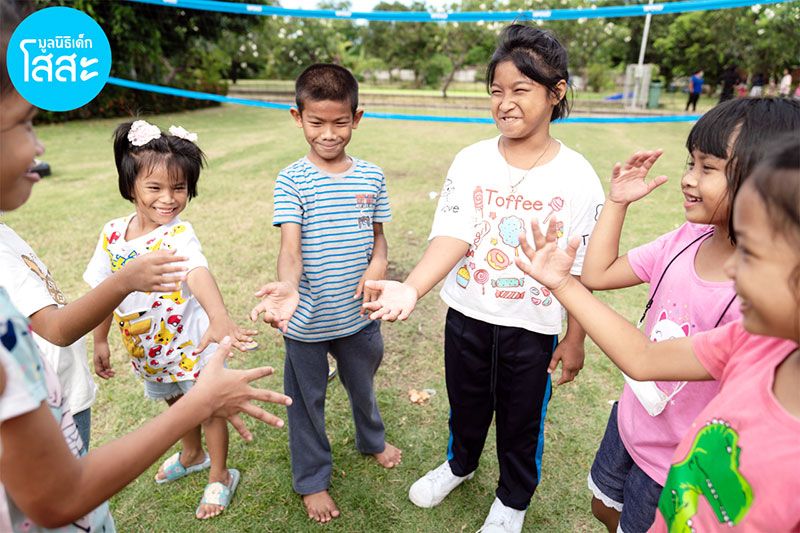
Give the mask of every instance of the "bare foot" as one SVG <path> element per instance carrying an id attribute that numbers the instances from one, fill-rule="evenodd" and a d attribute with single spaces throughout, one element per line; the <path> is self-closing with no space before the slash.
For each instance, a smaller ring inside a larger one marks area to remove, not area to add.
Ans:
<path id="1" fill-rule="evenodd" d="M 221 514 L 225 507 L 220 505 L 205 503 L 198 506 L 196 513 L 196 517 L 199 519 L 208 519 Z M 208 483 L 220 482 L 229 487 L 229 489 L 232 482 L 232 477 L 229 471 L 227 470 L 220 476 L 215 476 L 209 475 L 209 479 Z"/>
<path id="2" fill-rule="evenodd" d="M 302 496 L 303 502 L 306 508 L 309 517 L 320 523 L 326 523 L 340 515 L 340 511 L 326 489 L 324 491 Z"/>
<path id="3" fill-rule="evenodd" d="M 402 451 L 394 446 L 387 442 L 385 445 L 384 451 L 379 453 L 373 454 L 379 464 L 385 468 L 393 468 L 401 463 L 402 459 Z"/>
<path id="4" fill-rule="evenodd" d="M 193 453 L 185 451 L 182 451 L 179 456 L 179 460 L 185 469 L 195 465 L 201 464 L 205 462 L 206 456 L 203 450 L 201 449 L 197 452 Z M 155 477 L 156 480 L 162 480 L 166 479 L 166 475 L 164 472 L 164 464 L 162 463 Z"/>

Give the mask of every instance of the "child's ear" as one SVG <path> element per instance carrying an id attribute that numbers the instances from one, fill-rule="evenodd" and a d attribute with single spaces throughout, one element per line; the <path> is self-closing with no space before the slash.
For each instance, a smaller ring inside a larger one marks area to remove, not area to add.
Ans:
<path id="1" fill-rule="evenodd" d="M 353 116 L 353 129 L 356 129 L 358 126 L 360 121 L 363 116 L 364 112 L 364 110 L 359 108 L 360 109 L 357 109 Z"/>
<path id="2" fill-rule="evenodd" d="M 551 104 L 556 105 L 563 100 L 566 94 L 567 88 L 567 81 L 562 79 L 556 84 L 554 92 L 551 93 Z"/>
<path id="3" fill-rule="evenodd" d="M 294 119 L 296 123 L 297 127 L 303 128 L 302 127 L 302 117 L 301 113 L 296 107 L 292 107 L 290 110 L 290 114 Z"/>

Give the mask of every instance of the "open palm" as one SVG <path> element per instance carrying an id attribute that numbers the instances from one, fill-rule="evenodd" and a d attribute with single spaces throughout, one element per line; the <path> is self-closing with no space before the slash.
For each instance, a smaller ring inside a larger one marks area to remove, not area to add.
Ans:
<path id="1" fill-rule="evenodd" d="M 541 233 L 537 224 L 532 224 L 532 229 L 537 250 L 532 247 L 523 233 L 520 234 L 520 245 L 529 262 L 517 257 L 516 262 L 517 267 L 537 281 L 552 290 L 562 286 L 570 278 L 570 270 L 574 262 L 580 240 L 577 236 L 569 240 L 566 250 L 560 249 L 555 239 L 549 238 Z"/>
<path id="2" fill-rule="evenodd" d="M 263 321 L 284 332 L 288 330 L 288 324 L 299 303 L 299 294 L 294 286 L 286 282 L 273 282 L 263 286 L 254 295 L 263 299 L 262 301 L 252 309 L 250 316 L 252 321 L 258 320 L 259 315 L 263 314 Z"/>
<path id="3" fill-rule="evenodd" d="M 364 308 L 372 312 L 369 317 L 371 320 L 380 319 L 388 321 L 405 320 L 414 310 L 418 297 L 417 291 L 409 285 L 395 281 L 387 280 L 367 280 L 366 286 L 377 293 L 377 299 L 363 304 Z"/>
<path id="4" fill-rule="evenodd" d="M 624 164 L 616 163 L 612 171 L 609 192 L 609 200 L 617 203 L 628 204 L 640 199 L 648 194 L 653 190 L 667 181 L 666 176 L 658 176 L 649 182 L 646 181 L 647 174 L 663 152 L 659 150 L 635 152 Z"/>

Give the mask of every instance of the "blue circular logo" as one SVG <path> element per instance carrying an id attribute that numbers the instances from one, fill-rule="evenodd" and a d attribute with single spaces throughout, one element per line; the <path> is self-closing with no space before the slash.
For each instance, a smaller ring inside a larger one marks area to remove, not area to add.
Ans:
<path id="1" fill-rule="evenodd" d="M 111 66 L 111 48 L 105 33 L 95 20 L 79 10 L 65 7 L 52 7 L 31 14 L 16 29 L 8 46 L 7 57 L 8 70 L 13 85 L 23 98 L 36 107 L 52 111 L 66 111 L 78 108 L 88 103 L 102 90 L 108 79 Z"/>

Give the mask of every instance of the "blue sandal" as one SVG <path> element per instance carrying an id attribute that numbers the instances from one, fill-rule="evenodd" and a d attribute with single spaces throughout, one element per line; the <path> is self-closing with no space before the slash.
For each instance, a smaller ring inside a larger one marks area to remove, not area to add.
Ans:
<path id="1" fill-rule="evenodd" d="M 180 461 L 180 456 L 181 452 L 177 452 L 163 462 L 163 471 L 166 477 L 162 479 L 155 478 L 156 483 L 162 484 L 174 481 L 184 477 L 190 474 L 204 470 L 210 467 L 211 461 L 207 453 L 203 462 L 185 468 Z"/>
<path id="2" fill-rule="evenodd" d="M 228 469 L 231 479 L 229 486 L 220 482 L 209 483 L 205 488 L 200 504 L 197 506 L 195 515 L 197 519 L 201 519 L 198 515 L 200 508 L 203 504 L 208 504 L 221 506 L 223 510 L 227 508 L 235 492 L 240 479 L 240 472 L 236 469 Z"/>

